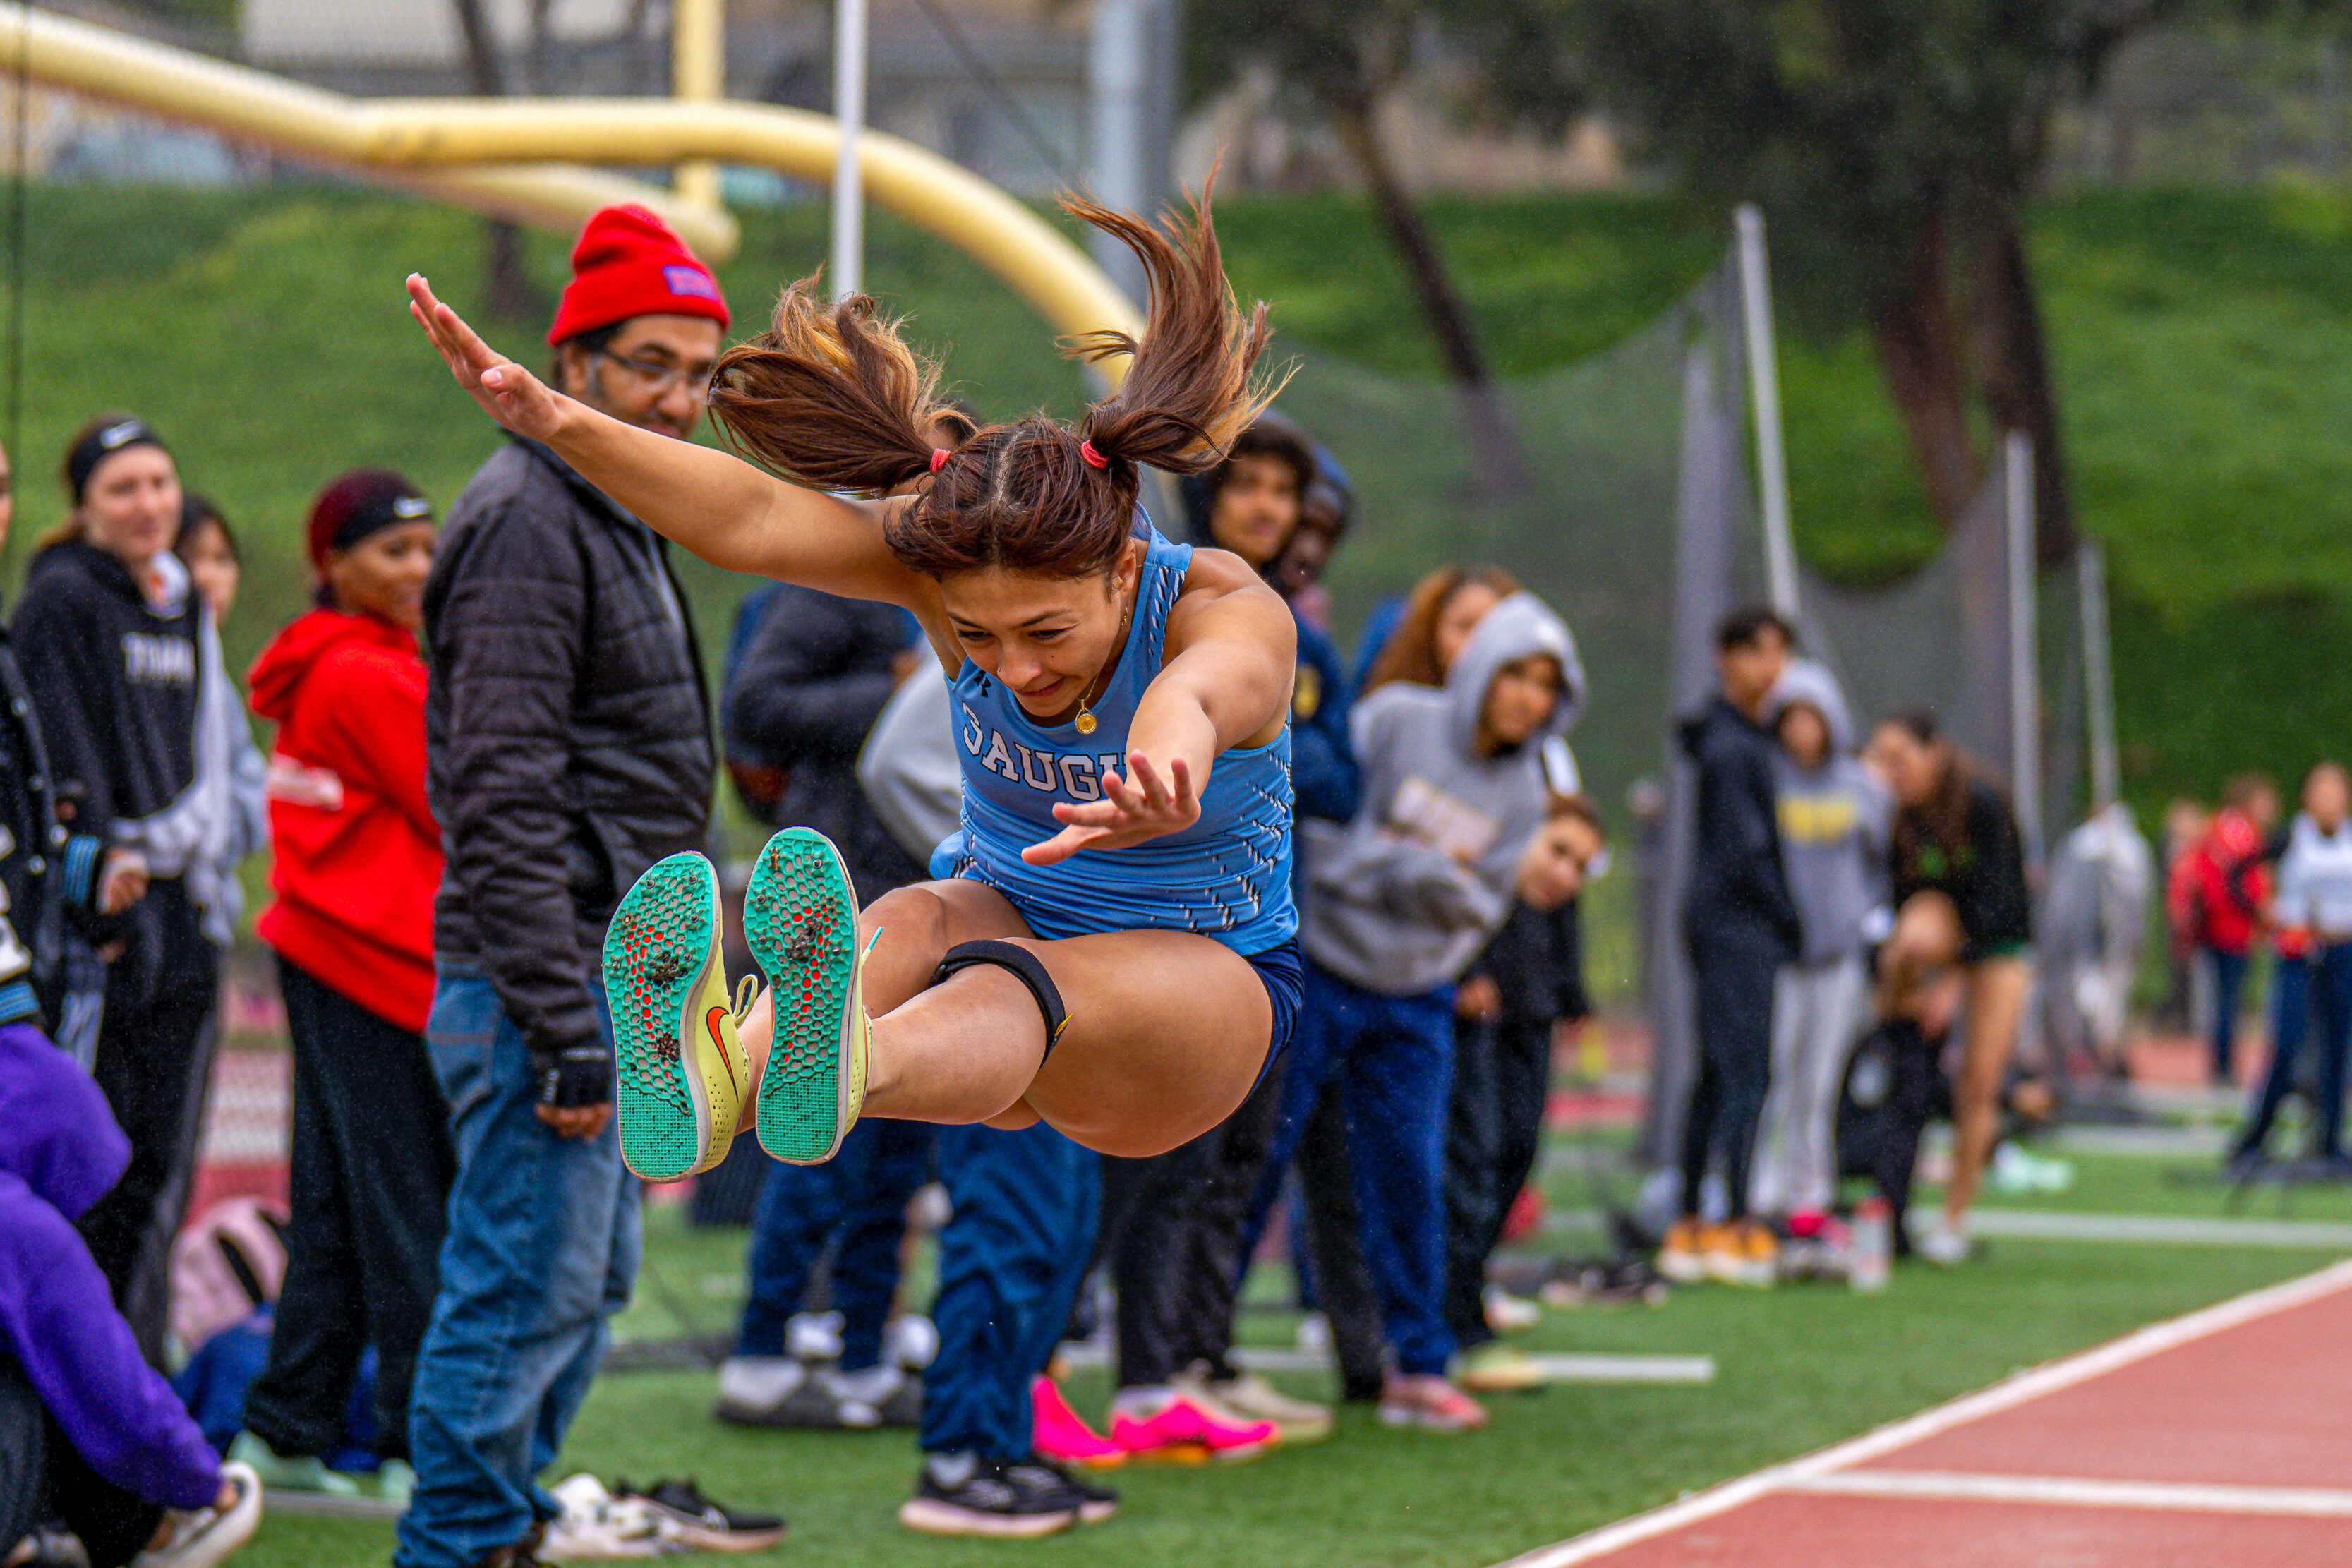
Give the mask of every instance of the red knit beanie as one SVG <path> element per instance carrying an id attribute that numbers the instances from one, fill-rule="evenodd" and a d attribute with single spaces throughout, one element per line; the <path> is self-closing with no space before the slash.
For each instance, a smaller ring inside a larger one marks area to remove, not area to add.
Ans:
<path id="1" fill-rule="evenodd" d="M 715 320 L 723 329 L 731 319 L 716 279 L 659 216 L 641 205 L 607 206 L 591 216 L 572 252 L 573 277 L 562 294 L 547 342 L 551 345 L 635 316 L 656 314 L 695 316 Z"/>

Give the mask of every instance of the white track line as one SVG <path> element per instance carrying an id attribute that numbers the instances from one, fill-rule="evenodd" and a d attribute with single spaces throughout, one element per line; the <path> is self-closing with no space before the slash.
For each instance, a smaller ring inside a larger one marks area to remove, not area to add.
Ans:
<path id="1" fill-rule="evenodd" d="M 2352 1251 L 2352 1223 L 2047 1211 L 1978 1207 L 1969 1215 L 1969 1230 L 1982 1236 L 2011 1238 L 2258 1247 L 2306 1247 Z M 1913 1234 L 1919 1234 L 1921 1219 L 1933 1210 L 1914 1209 Z"/>
<path id="2" fill-rule="evenodd" d="M 1852 1497 L 2015 1503 L 2098 1508 L 2306 1517 L 2352 1518 L 2352 1491 L 2310 1488 L 2137 1482 L 2052 1477 L 1869 1469 L 1843 1471 L 1786 1482 L 1781 1490 Z"/>
<path id="3" fill-rule="evenodd" d="M 1832 1447 L 1719 1485 L 1656 1510 L 1510 1560 L 1503 1568 L 1569 1568 L 1735 1509 L 1772 1491 L 1855 1466 L 1960 1426 L 2056 1393 L 2200 1339 L 2352 1288 L 2352 1260 L 2136 1331 L 2087 1352 L 2018 1373 L 2000 1383 Z"/>

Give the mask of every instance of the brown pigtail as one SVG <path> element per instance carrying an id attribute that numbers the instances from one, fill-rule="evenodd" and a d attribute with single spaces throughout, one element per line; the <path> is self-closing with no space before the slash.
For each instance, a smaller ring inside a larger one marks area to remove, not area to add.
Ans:
<path id="1" fill-rule="evenodd" d="M 1210 211 L 1214 169 L 1188 216 L 1170 210 L 1162 227 L 1078 197 L 1064 198 L 1065 210 L 1119 239 L 1139 258 L 1149 279 L 1148 321 L 1141 341 L 1110 329 L 1085 334 L 1066 344 L 1066 353 L 1089 363 L 1126 354 L 1132 363 L 1119 389 L 1090 408 L 1078 431 L 1105 457 L 1186 475 L 1202 472 L 1221 463 L 1234 440 L 1272 400 L 1281 384 L 1253 380 L 1253 373 L 1271 337 L 1265 301 L 1242 311 L 1224 275 Z"/>
<path id="2" fill-rule="evenodd" d="M 1069 212 L 1121 239 L 1142 261 L 1150 283 L 1146 329 L 1140 340 L 1116 331 L 1086 334 L 1067 350 L 1091 363 L 1125 354 L 1132 363 L 1120 390 L 1092 406 L 1077 431 L 1039 415 L 971 432 L 935 464 L 934 425 L 966 428 L 939 393 L 939 369 L 904 343 L 898 321 L 877 320 L 872 301 L 859 296 L 825 308 L 812 277 L 783 290 L 769 330 L 720 359 L 709 403 L 713 415 L 744 450 L 793 479 L 816 488 L 879 496 L 918 482 L 918 501 L 889 512 L 883 542 L 906 567 L 937 579 L 986 568 L 1061 579 L 1108 574 L 1136 538 L 1141 465 L 1186 475 L 1213 468 L 1279 388 L 1253 379 L 1270 334 L 1264 303 L 1242 312 L 1224 278 L 1205 191 L 1188 215 L 1170 213 L 1163 228 L 1076 197 L 1063 202 Z"/>
<path id="3" fill-rule="evenodd" d="M 953 411 L 939 394 L 940 369 L 904 342 L 898 320 L 877 319 L 873 300 L 857 294 L 827 307 L 819 294 L 818 274 L 793 282 L 781 293 L 768 331 L 726 353 L 715 369 L 710 410 L 734 442 L 770 468 L 814 488 L 877 496 L 929 471 L 932 424 Z"/>

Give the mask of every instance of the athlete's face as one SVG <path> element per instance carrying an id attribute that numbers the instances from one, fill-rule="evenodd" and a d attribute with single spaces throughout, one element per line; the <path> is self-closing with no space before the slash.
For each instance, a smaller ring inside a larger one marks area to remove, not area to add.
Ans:
<path id="1" fill-rule="evenodd" d="M 207 521 L 197 528 L 192 537 L 182 542 L 179 551 L 197 593 L 211 609 L 215 624 L 224 622 L 233 609 L 241 583 L 241 565 L 224 529 L 217 521 Z"/>
<path id="2" fill-rule="evenodd" d="M 1433 629 L 1433 648 L 1441 672 L 1449 670 L 1485 615 L 1500 602 L 1501 595 L 1491 585 L 1475 580 L 1464 582 L 1446 598 Z"/>
<path id="3" fill-rule="evenodd" d="M 2304 787 L 2303 804 L 2322 831 L 2333 834 L 2352 813 L 2352 781 L 2342 767 L 2331 763 L 2325 763 L 2313 769 Z"/>
<path id="4" fill-rule="evenodd" d="M 1215 544 L 1238 555 L 1254 570 L 1262 570 L 1280 554 L 1300 519 L 1300 496 L 1297 473 L 1288 462 L 1270 454 L 1258 453 L 1234 457 L 1212 504 L 1210 532 Z"/>
<path id="5" fill-rule="evenodd" d="M 349 614 L 370 614 L 413 631 L 422 626 L 422 596 L 437 542 L 437 527 L 427 518 L 372 532 L 346 550 L 329 552 L 324 574 L 336 607 Z"/>
<path id="6" fill-rule="evenodd" d="M 142 572 L 167 548 L 177 530 L 182 510 L 182 490 L 171 455 L 154 445 L 131 446 L 102 458 L 85 486 L 79 509 L 89 543 L 120 559 L 135 573 Z"/>
<path id="7" fill-rule="evenodd" d="M 1809 768 L 1819 767 L 1828 755 L 1831 740 L 1826 720 L 1809 703 L 1792 702 L 1782 712 L 1778 724 L 1779 737 L 1783 747 L 1800 765 Z"/>
<path id="8" fill-rule="evenodd" d="M 1549 721 L 1559 700 L 1562 682 L 1559 664 L 1552 656 L 1538 654 L 1505 664 L 1496 673 L 1489 688 L 1483 715 L 1483 727 L 1494 748 L 1507 749 L 1523 745 Z"/>
<path id="9" fill-rule="evenodd" d="M 1768 625 L 1759 629 L 1751 639 L 1717 651 L 1717 659 L 1723 691 L 1727 699 L 1742 712 L 1753 717 L 1784 669 L 1789 650 L 1786 638 L 1778 627 Z"/>
<path id="10" fill-rule="evenodd" d="M 1042 722 L 1058 722 L 1074 711 L 1082 695 L 1099 699 L 1103 673 L 1116 661 L 1139 570 L 1141 545 L 1133 542 L 1110 574 L 1076 579 L 1042 577 L 992 568 L 956 574 L 940 581 L 942 605 L 966 658 L 1005 686 L 1027 714 Z"/>
<path id="11" fill-rule="evenodd" d="M 1949 766 L 1950 753 L 1944 742 L 1922 742 L 1904 724 L 1885 723 L 1874 733 L 1869 760 L 1884 780 L 1898 805 L 1908 808 L 1921 807 L 1933 796 L 1945 767 Z"/>

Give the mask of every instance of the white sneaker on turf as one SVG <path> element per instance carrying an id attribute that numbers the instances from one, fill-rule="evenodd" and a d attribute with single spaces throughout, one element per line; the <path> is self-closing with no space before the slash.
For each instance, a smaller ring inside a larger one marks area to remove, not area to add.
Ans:
<path id="1" fill-rule="evenodd" d="M 720 1364 L 715 1413 L 719 1419 L 740 1424 L 770 1424 L 806 1382 L 811 1373 L 804 1363 L 790 1356 L 730 1356 Z"/>
<path id="2" fill-rule="evenodd" d="M 823 1312 L 803 1312 L 792 1315 L 786 1325 L 786 1353 L 804 1363 L 818 1363 L 837 1361 L 843 1353 L 845 1320 L 841 1311 L 830 1310 Z"/>
<path id="3" fill-rule="evenodd" d="M 1518 1332 L 1534 1327 L 1541 1319 L 1541 1309 L 1537 1302 L 1514 1295 L 1499 1285 L 1488 1283 L 1482 1292 L 1483 1314 L 1489 1329 L 1497 1335 Z"/>
<path id="4" fill-rule="evenodd" d="M 828 1368 L 818 1374 L 820 1384 L 834 1399 L 836 1416 L 841 1426 L 858 1429 L 874 1428 L 886 1423 L 887 1407 L 907 1384 L 903 1369 L 886 1362 L 852 1373 Z"/>
<path id="5" fill-rule="evenodd" d="M 689 1550 L 677 1525 L 637 1499 L 614 1499 L 594 1476 L 583 1473 L 568 1479 L 551 1490 L 564 1511 L 549 1524 L 536 1553 L 544 1562 L 647 1558 L 677 1554 Z"/>
<path id="6" fill-rule="evenodd" d="M 1205 1366 L 1198 1363 L 1175 1376 L 1171 1385 L 1230 1417 L 1236 1426 L 1266 1421 L 1275 1422 L 1286 1445 L 1318 1441 L 1331 1435 L 1333 1414 L 1328 1406 L 1286 1395 L 1258 1374 L 1244 1372 L 1229 1379 L 1211 1381 Z"/>
<path id="7" fill-rule="evenodd" d="M 233 1461 L 222 1465 L 222 1478 L 237 1489 L 232 1507 L 168 1511 L 165 1516 L 163 1542 L 139 1553 L 132 1561 L 132 1568 L 213 1568 L 247 1543 L 257 1530 L 263 1512 L 263 1489 L 253 1468 L 246 1463 Z"/>
<path id="8" fill-rule="evenodd" d="M 1948 1268 L 1957 1266 L 1966 1261 L 1969 1256 L 1970 1245 L 1965 1231 L 1938 1219 L 1914 1245 L 1919 1255 L 1932 1264 Z"/>
<path id="9" fill-rule="evenodd" d="M 940 1342 L 937 1328 L 930 1317 L 918 1313 L 907 1313 L 891 1321 L 885 1330 L 883 1353 L 886 1361 L 908 1372 L 919 1373 L 928 1367 L 939 1353 Z"/>

